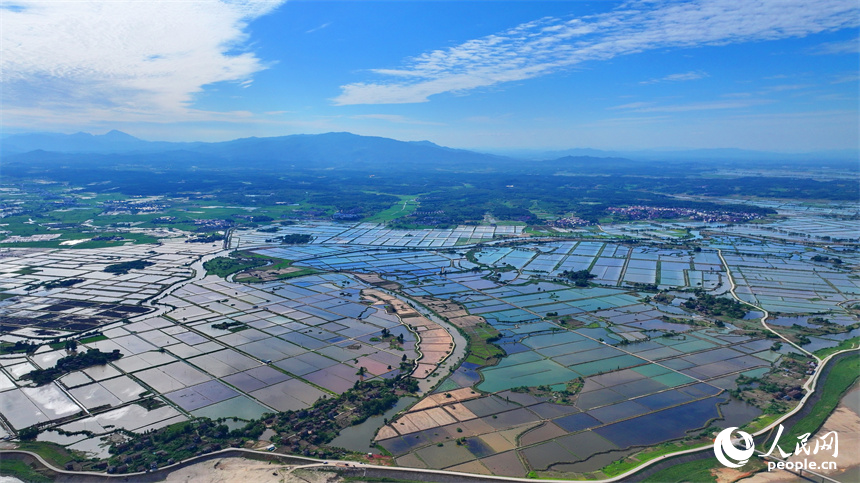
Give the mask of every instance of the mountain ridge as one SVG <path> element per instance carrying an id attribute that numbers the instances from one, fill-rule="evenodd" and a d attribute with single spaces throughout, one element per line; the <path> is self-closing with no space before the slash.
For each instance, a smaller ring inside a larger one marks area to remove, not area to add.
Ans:
<path id="1" fill-rule="evenodd" d="M 362 136 L 345 132 L 288 135 L 275 137 L 250 137 L 211 143 L 177 143 L 144 141 L 120 131 L 112 131 L 103 135 L 79 133 L 67 135 L 47 134 L 29 134 L 10 136 L 1 141 L 4 160 L 7 164 L 40 164 L 44 169 L 50 165 L 49 161 L 62 162 L 64 166 L 83 166 L 87 164 L 105 166 L 112 162 L 117 165 L 146 164 L 156 167 L 182 168 L 203 163 L 210 169 L 234 169 L 238 168 L 287 170 L 295 168 L 309 169 L 388 170 L 421 169 L 447 171 L 512 169 L 520 165 L 522 161 L 507 157 L 444 147 L 428 141 L 406 142 L 377 136 Z"/>
<path id="2" fill-rule="evenodd" d="M 775 167 L 798 163 L 811 164 L 818 162 L 848 163 L 848 167 L 858 159 L 847 153 L 820 156 L 807 154 L 791 155 L 743 150 L 731 148 L 670 151 L 606 151 L 581 148 L 557 151 L 511 152 L 507 155 L 446 147 L 427 141 L 403 141 L 377 136 L 364 136 L 346 132 L 333 132 L 318 134 L 296 134 L 272 137 L 249 137 L 217 142 L 181 142 L 147 141 L 117 130 L 100 135 L 81 132 L 72 134 L 34 133 L 11 135 L 0 140 L 0 152 L 6 165 L 37 165 L 50 170 L 52 161 L 70 167 L 101 166 L 147 166 L 163 169 L 262 169 L 278 171 L 336 169 L 373 173 L 382 171 L 503 172 L 522 174 L 587 174 L 626 175 L 625 169 L 685 164 L 693 169 L 714 168 L 721 162 L 743 170 L 747 162 L 765 162 Z"/>

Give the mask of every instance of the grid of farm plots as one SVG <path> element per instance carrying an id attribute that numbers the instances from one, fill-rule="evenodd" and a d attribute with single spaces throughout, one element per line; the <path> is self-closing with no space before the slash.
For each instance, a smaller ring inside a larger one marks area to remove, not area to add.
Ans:
<path id="1" fill-rule="evenodd" d="M 388 278 L 394 280 L 410 280 L 439 273 L 445 270 L 462 270 L 474 266 L 457 254 L 442 254 L 430 251 L 418 250 L 410 250 L 406 251 L 392 250 L 375 251 L 357 250 L 332 254 L 321 253 L 315 256 L 310 253 L 317 250 L 312 247 L 299 247 L 272 248 L 253 250 L 264 255 L 300 261 L 295 264 L 327 271 L 341 271 L 376 272 L 385 273 Z"/>
<path id="2" fill-rule="evenodd" d="M 53 338 L 119 325 L 124 321 L 152 310 L 140 305 L 141 299 L 152 297 L 166 288 L 193 275 L 187 265 L 212 248 L 167 239 L 162 245 L 133 245 L 103 249 L 56 250 L 52 249 L 4 249 L 0 273 L 0 286 L 5 294 L 18 296 L 0 301 L 1 341 L 16 342 L 32 337 Z M 62 383 L 28 388 L 20 379 L 32 370 L 49 368 L 68 353 L 43 345 L 34 355 L 12 354 L 0 356 L 0 412 L 18 429 L 35 424 L 65 418 L 94 407 L 80 402 L 86 396 L 72 394 L 69 389 L 81 382 L 109 379 L 98 391 L 105 401 L 118 405 L 138 398 L 139 386 L 108 367 L 96 367 L 66 376 Z M 131 260 L 146 260 L 153 265 L 124 274 L 114 274 L 103 271 L 108 265 Z M 174 416 L 167 410 L 130 419 L 142 427 Z M 45 288 L 44 283 L 77 278 L 76 284 L 67 287 Z"/>
<path id="3" fill-rule="evenodd" d="M 812 204 L 799 203 L 795 201 L 785 200 L 746 199 L 736 198 L 716 198 L 712 201 L 725 204 L 745 204 L 773 209 L 782 214 L 793 216 L 801 215 L 805 214 L 810 215 L 823 215 L 854 216 L 860 213 L 860 209 L 856 202 L 852 203 L 838 202 L 823 202 Z"/>
<path id="4" fill-rule="evenodd" d="M 0 251 L 0 290 L 12 295 L 41 296 L 55 296 L 66 299 L 99 302 L 136 303 L 193 274 L 192 270 L 187 266 L 201 255 L 216 251 L 212 247 L 201 244 L 187 244 L 179 240 L 168 240 L 161 245 L 129 245 L 104 249 L 10 249 Z M 103 272 L 106 266 L 133 260 L 145 260 L 154 265 L 125 274 L 118 274 Z M 84 280 L 70 287 L 47 289 L 39 285 L 44 283 L 77 277 Z"/>
<path id="5" fill-rule="evenodd" d="M 43 432 L 38 438 L 70 444 L 69 448 L 104 453 L 97 438 L 119 427 L 139 432 L 195 417 L 254 419 L 265 413 L 306 408 L 325 394 L 338 394 L 353 386 L 356 380 L 396 376 L 403 356 L 415 360 L 415 337 L 381 306 L 360 303 L 359 290 L 364 287 L 359 281 L 340 275 L 309 276 L 289 283 L 260 284 L 253 287 L 230 283 L 212 276 L 182 287 L 161 301 L 175 308 L 165 317 L 140 316 L 134 323 L 116 323 L 103 330 L 104 338 L 80 344 L 83 349 L 96 348 L 104 352 L 119 349 L 124 357 L 107 365 L 73 372 L 53 384 L 30 388 L 19 378 L 36 367 L 51 367 L 58 358 L 66 355 L 65 350 L 43 350 L 29 357 L 19 356 L 1 358 L 0 410 L 16 428 L 67 418 L 82 412 L 86 415 L 56 426 L 66 432 L 91 431 L 97 437 L 80 436 L 76 442 L 53 431 Z M 396 337 L 403 333 L 404 343 L 400 345 L 377 339 L 385 327 Z M 154 396 L 155 405 L 140 404 L 145 396 Z M 223 330 L 212 326 L 225 323 L 235 323 Z M 227 421 L 227 425 L 240 426 L 242 422 Z M 362 366 L 367 375 L 357 375 Z"/>
<path id="6" fill-rule="evenodd" d="M 404 293 L 415 296 L 429 295 L 440 298 L 448 298 L 465 306 L 471 313 L 498 320 L 515 322 L 541 317 L 550 312 L 566 315 L 629 304 L 630 298 L 624 289 L 606 287 L 552 291 L 556 285 L 544 283 L 526 285 L 521 289 L 512 284 L 504 287 L 483 278 L 486 274 L 470 272 L 476 266 L 468 261 L 463 253 L 442 253 L 426 251 L 355 251 L 334 253 L 322 252 L 315 258 L 309 253 L 316 249 L 308 246 L 259 249 L 258 253 L 300 261 L 296 264 L 331 271 L 363 271 L 380 273 L 384 278 L 404 282 Z M 610 263 L 620 263 L 623 269 L 628 259 L 609 256 L 618 254 L 643 264 L 650 263 L 655 277 L 657 265 L 676 263 L 675 281 L 697 280 L 696 275 L 702 272 L 706 290 L 719 284 L 719 259 L 715 253 L 684 253 L 672 251 L 632 250 L 624 246 L 591 242 L 563 242 L 519 247 L 486 247 L 477 254 L 478 261 L 500 267 L 510 265 L 521 267 L 519 271 L 507 272 L 518 278 L 501 280 L 515 284 L 528 282 L 531 275 L 545 274 L 543 269 L 529 271 L 529 267 L 554 265 L 553 274 L 563 271 L 585 269 L 593 262 L 593 272 Z M 617 286 L 619 277 L 626 272 L 619 271 L 608 283 Z M 660 279 L 668 281 L 673 272 L 668 267 Z M 518 296 L 513 305 L 506 302 L 505 297 L 512 294 Z M 607 279 L 599 277 L 595 281 L 606 283 Z M 632 258 L 649 256 L 651 260 Z M 691 287 L 684 284 L 670 286 Z M 559 250 L 559 255 L 548 251 Z"/>
<path id="7" fill-rule="evenodd" d="M 399 464 L 521 476 L 530 470 L 551 468 L 566 471 L 591 471 L 619 458 L 631 444 L 651 444 L 682 435 L 719 416 L 715 404 L 729 400 L 722 390 L 733 388 L 738 375 L 761 375 L 793 347 L 787 345 L 773 352 L 772 341 L 731 334 L 736 328 L 730 325 L 721 330 L 693 330 L 689 325 L 666 322 L 662 317 L 691 318 L 677 306 L 641 304 L 638 296 L 622 289 L 606 287 L 579 289 L 549 282 L 504 285 L 482 278 L 483 273 L 435 273 L 435 267 L 451 264 L 467 267 L 455 254 L 368 251 L 306 259 L 301 264 L 330 269 L 361 269 L 401 277 L 410 262 L 430 273 L 405 279 L 404 292 L 416 297 L 429 296 L 457 301 L 501 331 L 499 343 L 508 355 L 499 365 L 476 372 L 476 367 L 467 363 L 439 388 L 447 395 L 432 408 L 421 404 L 380 434 L 383 445 L 398 456 Z M 575 377 L 583 377 L 587 384 L 574 407 L 549 404 L 509 391 L 520 385 L 563 385 Z M 515 248 L 490 248 L 483 251 L 503 252 L 494 262 L 498 266 L 512 265 L 525 271 L 535 254 L 547 252 L 547 244 Z M 720 269 L 719 258 L 715 252 L 665 252 L 642 249 L 635 252 L 686 258 L 685 263 L 701 263 L 703 268 Z M 722 410 L 726 426 L 750 420 L 759 414 L 756 409 L 732 402 Z M 547 321 L 539 321 L 548 311 L 570 316 L 588 327 L 568 330 Z M 610 244 L 583 242 L 593 258 Z M 569 255 L 577 243 L 555 245 Z M 630 435 L 643 426 L 650 430 L 632 440 Z M 291 257 L 290 248 L 278 248 L 280 256 Z M 682 334 L 676 337 L 658 337 L 669 330 Z M 465 445 L 454 445 L 451 440 L 466 437 Z M 666 431 L 666 419 L 679 423 Z M 823 342 L 828 345 L 839 344 L 835 338 Z M 473 387 L 494 395 L 481 396 Z M 627 345 L 611 346 L 626 339 Z M 777 252 L 786 247 L 770 247 Z M 563 257 L 549 261 L 557 264 Z"/>
<path id="8" fill-rule="evenodd" d="M 730 401 L 724 389 L 733 389 L 738 375 L 756 376 L 764 373 L 784 354 L 771 351 L 772 341 L 731 334 L 732 328 L 717 330 L 691 330 L 690 326 L 671 324 L 682 334 L 671 338 L 657 336 L 670 328 L 655 318 L 655 308 L 637 303 L 596 312 L 582 321 L 600 320 L 597 327 L 567 330 L 548 322 L 521 322 L 513 325 L 487 320 L 502 332 L 501 344 L 508 354 L 497 366 L 482 369 L 465 362 L 439 389 L 433 404 L 419 405 L 381 431 L 377 441 L 396 456 L 397 464 L 521 477 L 533 470 L 550 470 L 583 473 L 594 471 L 630 453 L 630 446 L 645 446 L 680 437 L 722 415 L 724 419 L 715 423 L 720 428 L 744 423 L 761 414 L 758 409 L 733 401 L 719 410 L 716 405 Z M 560 404 L 511 391 L 518 386 L 547 385 L 558 391 L 580 376 L 585 384 L 572 405 Z M 613 346 L 624 338 L 638 342 Z M 466 438 L 460 446 L 453 440 Z M 612 321 L 611 327 L 601 320 Z"/>
<path id="9" fill-rule="evenodd" d="M 712 413 L 721 388 L 729 388 L 738 374 L 756 375 L 792 348 L 786 344 L 779 352 L 769 351 L 770 343 L 731 334 L 731 325 L 720 331 L 691 330 L 690 325 L 665 323 L 662 316 L 689 317 L 678 306 L 641 304 L 638 295 L 620 287 L 574 288 L 550 282 L 526 283 L 528 275 L 601 267 L 603 260 L 620 260 L 622 268 L 612 284 L 626 282 L 630 261 L 642 261 L 642 270 L 654 268 L 652 281 L 675 269 L 674 280 L 690 284 L 690 272 L 719 272 L 720 263 L 716 253 L 629 247 L 601 242 L 558 242 L 520 246 L 484 248 L 478 255 L 483 263 L 514 267 L 510 285 L 484 279 L 465 258 L 465 253 L 309 245 L 264 249 L 259 252 L 298 261 L 299 265 L 323 269 L 369 271 L 402 281 L 406 294 L 455 300 L 496 327 L 503 334 L 499 342 L 509 356 L 498 366 L 482 370 L 483 381 L 478 388 L 495 394 L 472 397 L 471 387 L 481 380 L 474 366 L 464 365 L 444 383 L 441 390 L 463 390 L 462 402 L 475 418 L 457 407 L 443 408 L 435 427 L 420 431 L 455 431 L 449 424 L 475 425 L 467 429 L 488 447 L 454 449 L 455 456 L 435 445 L 417 446 L 395 425 L 390 450 L 409 463 L 414 456 L 430 467 L 469 465 L 499 474 L 517 474 L 526 467 L 508 468 L 510 457 L 519 434 L 533 426 L 533 416 L 551 420 L 561 433 L 542 440 L 532 435 L 535 447 L 544 443 L 566 448 L 555 463 L 537 459 L 544 451 L 518 449 L 529 469 L 599 461 L 573 450 L 570 441 L 596 437 L 611 450 L 623 448 L 630 431 L 612 432 L 635 419 L 648 428 L 678 405 L 689 405 L 690 420 L 680 426 L 693 428 Z M 267 411 L 307 407 L 321 394 L 342 392 L 358 379 L 358 368 L 365 367 L 373 378 L 393 375 L 403 353 L 414 359 L 414 340 L 390 314 L 358 302 L 359 281 L 345 275 L 329 274 L 247 286 L 211 277 L 181 287 L 162 301 L 173 307 L 167 318 L 142 316 L 131 324 L 114 323 L 104 330 L 105 338 L 83 345 L 108 350 L 118 349 L 127 355 L 113 364 L 68 374 L 56 384 L 35 388 L 21 387 L 20 377 L 34 367 L 49 367 L 63 352 L 44 349 L 30 358 L 17 355 L 0 359 L 0 411 L 19 428 L 84 412 L 92 413 L 59 426 L 66 431 L 105 434 L 115 426 L 138 431 L 198 416 L 254 418 Z M 836 280 L 847 294 L 857 287 L 845 272 L 809 262 L 813 252 L 798 253 L 789 246 L 744 243 L 728 236 L 716 241 L 713 248 L 722 248 L 740 283 L 767 268 L 749 264 L 764 261 L 772 264 L 789 259 L 815 269 L 834 288 Z M 577 401 L 576 410 L 532 404 L 509 405 L 510 400 L 524 397 L 509 390 L 528 381 L 557 385 L 576 377 L 587 379 L 583 394 L 594 392 L 595 404 Z M 61 441 L 74 449 L 97 451 L 98 438 L 74 440 L 50 430 L 39 438 Z M 370 340 L 384 328 L 404 331 L 403 352 Z M 578 320 L 581 326 L 572 331 L 541 320 L 549 311 Z M 147 253 L 135 252 L 129 256 L 149 258 L 181 271 L 184 259 L 158 260 L 159 250 L 147 246 Z M 79 250 L 77 269 L 90 263 L 94 279 L 103 282 L 99 266 L 85 257 L 99 250 Z M 68 301 L 95 303 L 99 293 L 80 293 L 78 285 L 44 294 L 56 297 L 65 292 L 94 299 Z M 4 281 L 35 275 L 20 261 L 5 273 Z M 148 409 L 136 403 L 146 393 L 154 394 L 159 403 Z M 20 257 L 53 256 L 54 251 L 23 250 Z M 195 245 L 182 247 L 186 257 L 209 248 Z M 561 418 L 569 416 L 590 422 L 581 428 Z M 126 284 L 150 273 L 132 270 Z M 20 290 L 33 280 L 22 278 L 10 290 Z M 821 347 L 839 344 L 837 339 L 821 338 Z M 432 440 L 430 433 L 416 436 L 420 445 Z M 242 329 L 234 331 L 212 327 L 227 323 Z M 767 288 L 749 281 L 751 294 Z M 656 337 L 666 331 L 680 332 L 680 337 Z M 629 345 L 611 347 L 625 339 Z M 487 412 L 484 404 L 500 410 Z"/>
<path id="10" fill-rule="evenodd" d="M 855 252 L 836 252 L 820 249 L 808 249 L 804 246 L 768 243 L 754 243 L 737 238 L 723 238 L 712 243 L 711 247 L 721 249 L 737 285 L 736 293 L 742 298 L 772 312 L 789 313 L 808 313 L 829 312 L 846 315 L 845 309 L 839 304 L 856 299 L 860 291 L 860 282 L 848 269 L 836 267 L 830 262 L 813 262 L 812 256 L 839 257 L 843 260 L 843 265 L 854 265 L 860 262 L 860 258 Z"/>
<path id="11" fill-rule="evenodd" d="M 785 220 L 769 224 L 757 225 L 740 225 L 723 228 L 719 231 L 730 234 L 753 236 L 759 236 L 784 239 L 790 241 L 808 241 L 811 237 L 814 241 L 831 240 L 839 240 L 855 242 L 860 241 L 860 230 L 856 220 L 826 218 L 818 216 L 805 216 L 801 215 Z"/>
<path id="12" fill-rule="evenodd" d="M 699 287 L 709 290 L 720 286 L 722 278 L 720 261 L 716 253 L 661 249 L 646 247 L 630 247 L 620 244 L 585 241 L 581 242 L 569 241 L 530 246 L 510 247 L 485 247 L 475 255 L 479 262 L 498 267 L 509 265 L 514 267 L 524 275 L 558 276 L 563 271 L 589 270 L 596 277 L 592 280 L 600 284 L 617 285 L 625 283 L 657 284 L 660 288 L 681 287 Z"/>
<path id="13" fill-rule="evenodd" d="M 623 289 L 606 287 L 583 289 L 568 288 L 545 282 L 522 285 L 511 284 L 503 287 L 492 281 L 484 279 L 482 273 L 458 273 L 454 270 L 440 274 L 437 268 L 451 265 L 467 271 L 471 265 L 461 254 L 422 252 L 353 251 L 347 254 L 328 255 L 322 254 L 317 258 L 303 260 L 301 264 L 327 270 L 360 270 L 380 273 L 385 277 L 406 282 L 402 291 L 414 297 L 427 296 L 452 300 L 461 304 L 471 313 L 499 323 L 514 324 L 543 317 L 549 313 L 584 316 L 587 312 L 629 305 L 637 299 Z M 677 306 L 660 305 L 658 310 L 637 311 L 635 323 L 644 329 L 681 330 L 683 326 L 662 321 L 662 316 L 682 317 L 686 313 Z M 699 252 L 686 255 L 701 271 L 719 270 L 719 258 L 714 252 Z M 308 247 L 291 247 L 261 250 L 262 253 L 293 259 L 308 255 Z M 537 252 L 526 247 L 523 251 L 508 248 L 488 249 L 508 254 L 522 254 L 533 258 Z M 604 244 L 584 242 L 592 254 Z M 557 247 L 568 253 L 575 243 L 558 243 Z M 543 253 L 551 244 L 533 247 Z M 635 341 L 637 334 L 631 333 L 622 336 Z M 629 249 L 622 246 L 610 245 L 610 250 Z M 497 258 L 496 265 L 503 265 L 505 258 Z M 664 254 L 677 257 L 678 252 Z M 603 253 L 613 253 L 603 247 Z M 579 261 L 583 266 L 590 261 Z M 826 344 L 837 344 L 834 339 Z"/>
<path id="14" fill-rule="evenodd" d="M 188 279 L 194 272 L 187 266 L 198 257 L 213 249 L 195 244 L 167 243 L 160 245 L 135 245 L 104 249 L 51 250 L 40 249 L 15 249 L 4 252 L 0 269 L 0 287 L 7 296 L 18 295 L 0 302 L 2 333 L 0 340 L 12 342 L 28 337 L 60 337 L 97 328 L 118 320 L 152 310 L 137 304 L 180 281 Z M 153 265 L 124 274 L 107 273 L 103 270 L 109 265 L 133 260 L 145 260 Z M 59 281 L 75 281 L 71 286 L 50 288 L 50 284 Z"/>
<path id="15" fill-rule="evenodd" d="M 521 234 L 524 226 L 461 226 L 451 229 L 428 229 L 406 230 L 390 229 L 381 224 L 368 223 L 350 224 L 323 222 L 308 222 L 287 226 L 279 226 L 277 232 L 269 233 L 254 231 L 235 231 L 231 238 L 231 248 L 245 248 L 264 245 L 276 237 L 288 234 L 308 234 L 315 237 L 311 243 L 323 244 L 370 245 L 384 247 L 450 247 L 460 243 L 484 241 L 503 236 L 512 236 Z"/>
<path id="16" fill-rule="evenodd" d="M 709 222 L 693 220 L 685 221 L 678 221 L 670 222 L 639 221 L 620 223 L 613 223 L 600 225 L 601 231 L 607 235 L 643 238 L 651 238 L 661 240 L 684 239 L 700 239 L 699 230 L 722 230 L 728 224 L 720 222 Z"/>

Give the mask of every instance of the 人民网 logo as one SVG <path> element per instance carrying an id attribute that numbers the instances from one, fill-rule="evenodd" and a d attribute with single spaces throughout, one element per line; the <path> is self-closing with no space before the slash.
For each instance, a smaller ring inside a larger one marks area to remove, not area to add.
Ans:
<path id="1" fill-rule="evenodd" d="M 750 457 L 754 454 L 755 450 L 754 443 L 751 435 L 743 431 L 739 431 L 737 427 L 730 427 L 720 432 L 717 436 L 714 442 L 714 452 L 716 457 L 720 463 L 727 467 L 734 468 L 739 468 L 748 462 Z M 736 430 L 745 447 L 742 449 L 735 446 L 732 440 L 732 433 Z"/>

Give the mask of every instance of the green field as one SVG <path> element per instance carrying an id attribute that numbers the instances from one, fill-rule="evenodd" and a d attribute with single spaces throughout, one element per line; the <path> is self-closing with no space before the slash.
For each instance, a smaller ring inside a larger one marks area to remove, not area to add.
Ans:
<path id="1" fill-rule="evenodd" d="M 715 482 L 716 478 L 711 471 L 722 466 L 714 457 L 708 459 L 679 464 L 658 472 L 640 481 L 651 483 L 672 483 L 695 482 L 699 483 L 710 482 Z"/>
<path id="2" fill-rule="evenodd" d="M 215 275 L 223 278 L 246 269 L 259 267 L 265 265 L 266 261 L 258 258 L 235 258 L 232 253 L 230 257 L 216 257 L 204 263 L 203 266 L 206 271 L 207 275 Z"/>
<path id="3" fill-rule="evenodd" d="M 56 248 L 78 249 L 111 247 L 124 245 L 130 242 L 137 244 L 153 244 L 158 242 L 158 239 L 149 235 L 137 233 L 107 232 L 95 232 L 89 231 L 85 233 L 76 232 L 75 229 L 62 229 L 61 236 L 53 240 L 30 242 L 17 242 L 8 244 L 9 247 Z M 117 236 L 121 236 L 123 240 L 92 240 L 90 239 L 98 236 L 104 236 L 108 237 Z M 90 240 L 72 245 L 62 245 L 63 242 L 74 240 Z M 52 232 L 38 231 L 37 232 L 23 235 L 21 236 L 28 236 L 32 234 L 48 234 Z M 13 231 L 13 234 L 21 235 L 21 231 Z"/>
<path id="4" fill-rule="evenodd" d="M 667 443 L 657 447 L 637 454 L 630 458 L 625 458 L 608 465 L 601 470 L 607 477 L 614 477 L 624 473 L 646 462 L 661 456 L 686 449 L 690 449 L 690 447 L 683 447 L 673 443 Z"/>
<path id="5" fill-rule="evenodd" d="M 400 199 L 389 208 L 366 218 L 362 221 L 384 223 L 405 216 L 409 215 L 416 211 L 418 204 L 416 195 L 399 195 Z"/>
<path id="6" fill-rule="evenodd" d="M 51 464 L 59 468 L 63 468 L 68 463 L 76 460 L 75 456 L 63 447 L 53 443 L 45 442 L 27 441 L 23 441 L 17 444 L 17 449 L 28 451 L 38 454 Z"/>
<path id="7" fill-rule="evenodd" d="M 494 328 L 488 324 L 483 326 L 475 326 L 464 328 L 463 330 L 469 342 L 468 356 L 466 362 L 478 364 L 484 366 L 494 364 L 497 360 L 505 355 L 503 350 L 490 341 L 494 340 L 500 333 Z"/>
<path id="8" fill-rule="evenodd" d="M 204 267 L 209 275 L 215 275 L 221 277 L 226 277 L 232 274 L 240 273 L 236 278 L 236 282 L 261 282 L 261 278 L 239 272 L 260 268 L 266 271 L 275 271 L 290 267 L 294 261 L 275 258 L 249 252 L 232 252 L 229 257 L 217 257 L 204 263 Z M 276 279 L 281 280 L 319 273 L 316 269 L 308 268 L 276 275 Z"/>
<path id="9" fill-rule="evenodd" d="M 821 358 L 823 358 L 833 353 L 843 350 L 856 348 L 860 343 L 860 337 L 854 337 L 847 340 L 842 341 L 838 346 L 821 349 L 815 352 L 815 355 Z"/>
<path id="10" fill-rule="evenodd" d="M 54 480 L 38 472 L 24 462 L 20 461 L 5 459 L 0 459 L 0 475 L 14 477 L 22 481 L 29 483 L 48 483 Z"/>

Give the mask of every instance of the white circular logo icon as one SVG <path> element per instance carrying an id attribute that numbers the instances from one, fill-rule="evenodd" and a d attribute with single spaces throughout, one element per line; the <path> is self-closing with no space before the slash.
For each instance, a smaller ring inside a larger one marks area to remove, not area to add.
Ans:
<path id="1" fill-rule="evenodd" d="M 720 432 L 717 436 L 714 442 L 714 452 L 716 457 L 720 463 L 727 467 L 734 468 L 739 468 L 748 462 L 750 457 L 754 454 L 755 450 L 753 440 L 751 435 L 742 431 L 737 431 L 745 447 L 744 449 L 740 449 L 735 446 L 732 440 L 732 433 L 739 428 L 731 427 Z M 732 462 L 737 460 L 737 463 Z"/>

